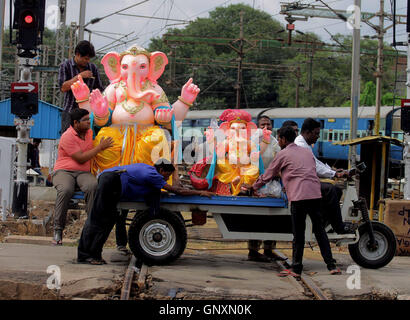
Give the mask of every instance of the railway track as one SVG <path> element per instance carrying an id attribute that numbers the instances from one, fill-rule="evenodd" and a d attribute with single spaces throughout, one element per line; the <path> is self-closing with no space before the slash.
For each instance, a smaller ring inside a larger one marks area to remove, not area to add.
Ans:
<path id="1" fill-rule="evenodd" d="M 132 299 L 132 292 L 137 292 L 147 287 L 146 282 L 147 277 L 150 271 L 148 265 L 142 264 L 140 268 L 136 267 L 137 260 L 133 255 L 125 274 L 121 293 L 120 300 L 128 300 Z M 287 280 L 292 284 L 294 289 L 300 294 L 302 294 L 312 300 L 330 300 L 324 292 L 319 288 L 308 274 L 303 273 L 299 281 L 292 277 L 287 277 Z M 279 268 L 283 270 L 290 267 L 287 261 L 273 261 L 270 263 L 274 264 Z M 169 299 L 174 299 L 176 295 L 172 293 L 175 288 L 169 288 Z M 287 257 L 276 249 L 275 252 L 278 256 Z M 208 250 L 214 250 L 213 248 Z"/>

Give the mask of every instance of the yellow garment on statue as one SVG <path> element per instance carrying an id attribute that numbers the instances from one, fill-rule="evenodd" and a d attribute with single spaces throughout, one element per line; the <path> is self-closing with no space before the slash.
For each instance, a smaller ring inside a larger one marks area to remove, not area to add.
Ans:
<path id="1" fill-rule="evenodd" d="M 139 130 L 137 126 L 115 126 L 111 127 L 105 127 L 100 130 L 94 141 L 94 147 L 100 143 L 102 137 L 113 137 L 113 146 L 98 153 L 94 158 L 92 162 L 92 173 L 95 175 L 106 169 L 122 165 L 128 165 L 134 163 L 144 163 L 152 166 L 158 158 L 164 158 L 171 161 L 171 154 L 169 145 L 163 130 L 157 126 L 153 126 Z"/>
<path id="2" fill-rule="evenodd" d="M 245 165 L 237 165 L 228 163 L 226 158 L 224 163 L 220 162 L 217 162 L 216 169 L 216 175 L 218 180 L 223 183 L 231 185 L 231 189 L 232 195 L 236 196 L 240 193 L 240 189 L 243 184 L 253 185 L 259 177 L 259 168 L 256 166 L 251 164 Z M 236 184 L 231 182 L 238 176 L 240 176 L 240 181 Z"/>

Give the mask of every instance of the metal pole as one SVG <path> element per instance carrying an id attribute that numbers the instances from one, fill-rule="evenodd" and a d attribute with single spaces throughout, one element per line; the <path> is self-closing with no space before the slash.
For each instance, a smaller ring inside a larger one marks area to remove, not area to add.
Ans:
<path id="1" fill-rule="evenodd" d="M 243 17 L 244 13 L 242 10 L 240 13 L 240 45 L 239 56 L 238 60 L 239 60 L 238 64 L 237 79 L 237 86 L 236 88 L 237 92 L 236 97 L 236 109 L 240 109 L 240 99 L 242 83 L 242 69 L 243 49 Z"/>
<path id="2" fill-rule="evenodd" d="M 84 34 L 85 18 L 86 4 L 86 0 L 81 0 L 80 4 L 80 8 L 79 25 L 79 35 L 78 40 L 80 41 L 84 40 Z"/>
<path id="3" fill-rule="evenodd" d="M 352 71 L 351 94 L 351 106 L 350 129 L 350 140 L 357 138 L 358 106 L 359 108 L 360 94 L 360 36 L 361 0 L 355 0 L 354 3 L 355 7 L 355 11 L 354 15 L 355 19 L 353 26 L 353 35 L 352 58 Z M 349 168 L 354 167 L 356 162 L 356 146 L 349 146 Z"/>
<path id="4" fill-rule="evenodd" d="M 296 84 L 295 101 L 295 108 L 299 108 L 299 97 L 300 81 L 300 68 L 298 65 L 296 72 Z"/>
<path id="5" fill-rule="evenodd" d="M 404 132 L 404 140 L 403 155 L 405 175 L 405 180 L 404 178 L 405 183 L 403 191 L 404 199 L 406 200 L 410 200 L 410 136 L 408 132 Z M 406 30 L 408 34 L 407 58 L 407 68 L 406 73 L 407 71 L 406 95 L 407 99 L 410 99 L 410 25 L 409 21 L 410 17 L 410 0 L 407 0 L 407 21 L 408 21 Z"/>
<path id="6" fill-rule="evenodd" d="M 2 62 L 3 44 L 4 27 L 4 23 L 5 5 L 5 0 L 0 0 L 0 18 L 1 24 L 0 22 L 1 27 L 0 38 L 0 72 L 2 68 Z M 0 73 L 0 80 L 1 78 L 1 71 Z"/>
<path id="7" fill-rule="evenodd" d="M 380 129 L 380 117 L 381 95 L 382 78 L 383 66 L 383 48 L 384 26 L 384 0 L 380 0 L 380 12 L 378 13 L 379 17 L 378 38 L 378 50 L 377 59 L 376 82 L 376 107 L 375 122 L 374 135 L 379 135 Z"/>

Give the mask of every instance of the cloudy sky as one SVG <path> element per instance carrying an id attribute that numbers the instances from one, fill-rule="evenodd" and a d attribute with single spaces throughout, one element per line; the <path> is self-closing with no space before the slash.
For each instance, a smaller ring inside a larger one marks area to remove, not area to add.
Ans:
<path id="1" fill-rule="evenodd" d="M 255 8 L 266 12 L 285 25 L 284 15 L 279 14 L 281 3 L 289 3 L 294 2 L 289 0 L 284 1 L 272 0 L 205 0 L 118 0 L 86 0 L 86 23 L 94 18 L 106 16 L 135 4 L 140 4 L 121 13 L 172 19 L 177 20 L 192 21 L 199 17 L 208 17 L 210 11 L 219 6 L 228 6 L 232 4 L 245 3 Z M 144 47 L 149 43 L 150 38 L 161 35 L 170 27 L 181 27 L 185 26 L 178 21 L 153 19 L 120 15 L 116 14 L 108 17 L 95 24 L 87 26 L 91 30 L 97 32 L 92 35 L 91 39 L 97 50 L 113 42 L 109 37 L 116 39 L 130 33 L 127 39 Z M 296 29 L 304 32 L 309 31 L 317 33 L 325 41 L 332 42 L 329 33 L 351 34 L 351 30 L 347 28 L 346 23 L 340 20 L 317 18 L 309 18 L 308 22 L 296 21 Z M 67 24 L 79 21 L 80 0 L 67 0 Z M 345 10 L 354 3 L 354 0 L 324 0 L 333 9 Z M 362 0 L 362 11 L 369 12 L 377 12 L 379 8 L 379 0 Z M 47 11 L 45 20 L 52 24 L 53 20 L 51 15 L 58 1 L 54 0 L 46 0 Z M 406 14 L 407 0 L 397 0 L 397 14 Z M 405 25 L 399 25 L 396 32 L 398 41 L 406 41 Z M 362 23 L 361 35 L 375 36 L 375 31 Z M 301 4 L 310 4 L 323 6 L 322 1 L 308 0 L 301 0 Z M 386 32 L 385 42 L 392 43 L 392 28 Z M 391 0 L 385 0 L 385 12 L 391 13 Z M 6 24 L 8 24 L 8 6 L 11 1 L 7 1 L 6 16 Z M 131 43 L 114 48 L 116 50 L 122 50 Z M 378 25 L 378 18 L 374 18 L 372 22 Z M 103 33 L 106 37 L 102 36 L 96 33 Z M 84 39 L 88 39 L 87 31 Z M 387 25 L 392 24 L 386 20 Z"/>

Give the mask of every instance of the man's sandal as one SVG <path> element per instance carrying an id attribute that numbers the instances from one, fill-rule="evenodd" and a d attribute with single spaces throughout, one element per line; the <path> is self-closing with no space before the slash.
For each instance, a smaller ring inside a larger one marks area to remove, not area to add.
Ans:
<path id="1" fill-rule="evenodd" d="M 81 260 L 77 260 L 78 263 L 86 264 L 97 265 L 101 265 L 106 264 L 105 260 L 101 259 L 102 260 L 91 258 L 86 258 L 88 259 Z"/>
<path id="2" fill-rule="evenodd" d="M 341 270 L 339 268 L 335 268 L 335 269 L 330 270 L 330 274 L 333 275 L 338 275 L 342 274 Z"/>
<path id="3" fill-rule="evenodd" d="M 289 275 L 294 277 L 295 279 L 300 280 L 301 278 L 301 274 L 298 274 L 292 271 L 293 270 L 286 269 L 282 271 L 277 275 L 280 277 L 285 277 L 289 276 Z"/>

